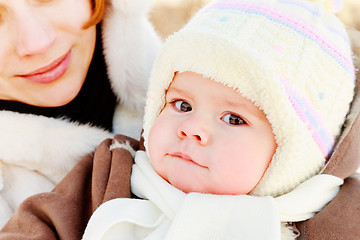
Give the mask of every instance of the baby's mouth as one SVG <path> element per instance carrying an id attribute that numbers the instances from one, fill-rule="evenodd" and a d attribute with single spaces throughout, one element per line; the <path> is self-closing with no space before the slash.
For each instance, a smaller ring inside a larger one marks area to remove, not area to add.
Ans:
<path id="1" fill-rule="evenodd" d="M 168 155 L 171 155 L 169 156 L 180 158 L 184 160 L 192 163 L 202 167 L 207 168 L 207 167 L 200 164 L 196 161 L 195 161 L 188 155 L 184 153 L 180 152 L 175 152 Z"/>
<path id="2" fill-rule="evenodd" d="M 178 157 L 188 161 L 192 161 L 193 162 L 192 158 L 186 154 L 184 154 L 180 152 L 176 152 L 168 155 L 171 155 L 169 156 Z"/>

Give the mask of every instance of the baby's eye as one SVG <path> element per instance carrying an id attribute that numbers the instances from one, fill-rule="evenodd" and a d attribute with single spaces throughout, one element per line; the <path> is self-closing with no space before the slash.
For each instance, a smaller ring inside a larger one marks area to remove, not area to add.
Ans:
<path id="1" fill-rule="evenodd" d="M 177 100 L 173 102 L 173 106 L 175 106 L 175 108 L 182 112 L 188 112 L 192 110 L 192 108 L 190 104 L 184 101 L 180 100 Z"/>
<path id="2" fill-rule="evenodd" d="M 236 115 L 232 114 L 226 114 L 223 118 L 222 116 L 222 120 L 227 123 L 231 125 L 239 125 L 246 124 L 246 122 L 240 117 Z"/>

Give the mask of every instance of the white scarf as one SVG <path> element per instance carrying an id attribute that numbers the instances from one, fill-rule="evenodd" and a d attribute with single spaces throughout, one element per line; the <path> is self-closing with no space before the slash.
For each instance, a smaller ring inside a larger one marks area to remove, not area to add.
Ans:
<path id="1" fill-rule="evenodd" d="M 155 239 L 188 240 L 215 239 L 262 239 L 275 240 L 284 239 L 281 228 L 280 222 L 287 222 L 302 221 L 310 218 L 336 196 L 343 181 L 342 179 L 329 175 L 318 175 L 304 182 L 291 192 L 277 198 L 269 197 L 258 197 L 246 195 L 231 196 L 194 193 L 186 194 L 170 185 L 157 174 L 152 167 L 146 153 L 142 151 L 137 151 L 131 179 L 131 187 L 134 194 L 143 199 L 115 199 L 102 204 L 93 214 L 88 224 L 83 237 L 84 240 L 95 239 L 99 240 L 122 239 L 130 240 L 135 239 L 143 239 L 150 240 Z"/>

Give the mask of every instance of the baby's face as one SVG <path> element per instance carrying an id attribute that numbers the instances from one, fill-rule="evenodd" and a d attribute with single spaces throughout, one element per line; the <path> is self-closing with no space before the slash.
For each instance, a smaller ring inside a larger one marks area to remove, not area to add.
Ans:
<path id="1" fill-rule="evenodd" d="M 191 72 L 185 72 L 176 75 L 166 94 L 166 101 L 165 106 L 155 122 L 149 134 L 149 144 L 148 148 L 153 167 L 159 175 L 171 184 L 186 193 L 193 192 L 235 195 L 249 193 L 260 180 L 268 166 L 277 147 L 271 127 L 264 113 L 250 101 L 243 97 L 231 88 Z"/>

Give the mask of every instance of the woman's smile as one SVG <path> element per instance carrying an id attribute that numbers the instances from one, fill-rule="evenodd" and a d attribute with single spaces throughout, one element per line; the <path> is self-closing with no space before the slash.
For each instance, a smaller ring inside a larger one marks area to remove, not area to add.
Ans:
<path id="1" fill-rule="evenodd" d="M 63 106 L 71 101 L 77 96 L 85 81 L 95 48 L 96 38 L 96 26 L 92 25 L 86 28 L 83 27 L 92 17 L 91 1 L 87 0 L 36 1 L 18 0 L 0 0 L 0 7 L 5 10 L 0 14 L 2 18 L 1 27 L 0 50 L 0 99 L 20 102 L 30 105 L 41 107 L 56 107 Z"/>
<path id="2" fill-rule="evenodd" d="M 57 59 L 48 65 L 40 68 L 28 74 L 22 75 L 18 75 L 18 77 L 26 78 L 28 80 L 32 82 L 39 83 L 50 83 L 57 80 L 58 79 L 65 74 L 70 64 L 71 56 L 71 50 L 61 57 Z"/>

